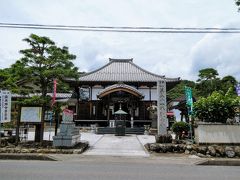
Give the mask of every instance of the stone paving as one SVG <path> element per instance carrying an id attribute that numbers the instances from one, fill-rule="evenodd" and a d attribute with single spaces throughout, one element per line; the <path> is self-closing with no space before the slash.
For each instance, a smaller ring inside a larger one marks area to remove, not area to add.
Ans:
<path id="1" fill-rule="evenodd" d="M 129 156 L 137 157 L 135 156 L 144 157 L 150 157 L 149 153 L 145 150 L 144 145 L 144 144 L 148 143 L 152 143 L 156 141 L 155 140 L 154 136 L 146 135 L 132 135 L 120 136 L 116 136 L 112 134 L 99 135 L 94 133 L 88 132 L 81 132 L 81 140 L 84 141 L 88 141 L 90 147 L 83 155 L 89 156 L 92 155 L 99 156 L 97 155 L 104 156 L 124 156 L 131 157 Z M 52 140 L 52 136 L 54 135 L 54 132 L 45 132 L 44 135 L 44 140 Z M 29 131 L 27 140 L 34 140 L 34 132 Z"/>
<path id="2" fill-rule="evenodd" d="M 149 153 L 145 151 L 143 144 L 140 142 L 139 138 L 135 135 L 117 136 L 106 134 L 105 133 L 94 145 L 90 146 L 89 150 L 82 154 L 85 155 L 90 155 L 119 156 L 134 156 L 149 157 Z M 146 139 L 140 138 L 142 142 L 146 141 Z"/>

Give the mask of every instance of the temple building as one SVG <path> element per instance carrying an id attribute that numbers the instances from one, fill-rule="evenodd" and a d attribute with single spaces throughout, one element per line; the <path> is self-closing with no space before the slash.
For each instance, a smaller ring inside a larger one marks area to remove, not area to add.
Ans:
<path id="1" fill-rule="evenodd" d="M 84 125 L 97 124 L 100 126 L 106 127 L 110 126 L 110 122 L 115 118 L 115 113 L 119 110 L 126 112 L 125 118 L 126 120 L 126 124 L 129 128 L 131 119 L 135 127 L 141 127 L 144 125 L 152 123 L 152 118 L 148 108 L 153 105 L 157 105 L 157 81 L 165 79 L 166 81 L 166 87 L 167 91 L 174 87 L 178 83 L 180 82 L 180 78 L 169 78 L 149 72 L 133 63 L 133 59 L 112 59 L 110 58 L 108 63 L 102 67 L 91 72 L 83 74 L 78 81 L 71 79 L 67 80 L 75 90 L 76 97 L 75 101 L 69 101 L 69 106 L 75 111 L 75 121 L 77 124 Z"/>

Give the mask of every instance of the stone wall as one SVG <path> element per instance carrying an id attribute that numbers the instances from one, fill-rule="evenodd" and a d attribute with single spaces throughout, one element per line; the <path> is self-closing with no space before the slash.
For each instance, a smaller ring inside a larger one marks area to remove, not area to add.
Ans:
<path id="1" fill-rule="evenodd" d="M 73 147 L 67 148 L 56 148 L 52 146 L 52 142 L 50 141 L 44 141 L 43 144 L 42 144 L 35 142 L 30 141 L 28 142 L 22 142 L 17 146 L 7 143 L 8 144 L 3 147 L 0 147 L 0 154 L 8 153 L 12 153 L 23 154 L 21 153 L 27 154 L 31 153 L 38 154 L 80 154 L 84 152 L 89 146 L 89 144 L 86 140 L 86 142 L 80 142 Z"/>
<path id="2" fill-rule="evenodd" d="M 234 125 L 218 124 L 200 123 L 202 124 L 198 124 L 196 128 L 194 128 L 195 138 L 195 142 L 199 144 L 240 144 L 240 125 Z"/>
<path id="3" fill-rule="evenodd" d="M 236 146 L 212 145 L 200 145 L 192 144 L 194 145 L 180 144 L 169 144 L 149 143 L 145 145 L 145 147 L 146 149 L 151 152 L 164 153 L 183 153 L 189 155 L 195 155 L 203 158 L 214 157 L 219 157 L 236 158 L 240 158 L 240 146 Z"/>

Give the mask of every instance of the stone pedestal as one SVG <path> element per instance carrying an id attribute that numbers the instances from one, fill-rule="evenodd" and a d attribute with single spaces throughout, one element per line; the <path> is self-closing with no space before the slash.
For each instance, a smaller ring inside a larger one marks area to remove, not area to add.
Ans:
<path id="1" fill-rule="evenodd" d="M 71 122 L 63 122 L 60 126 L 60 133 L 56 136 L 53 137 L 53 146 L 58 147 L 72 147 L 76 145 L 76 144 L 80 142 L 80 136 L 78 128 L 75 127 L 75 123 Z"/>
<path id="2" fill-rule="evenodd" d="M 157 128 L 157 114 L 154 114 L 154 116 L 152 116 L 152 119 L 151 128 Z"/>
<path id="3" fill-rule="evenodd" d="M 110 120 L 109 123 L 109 127 L 114 128 L 115 128 L 115 120 Z"/>

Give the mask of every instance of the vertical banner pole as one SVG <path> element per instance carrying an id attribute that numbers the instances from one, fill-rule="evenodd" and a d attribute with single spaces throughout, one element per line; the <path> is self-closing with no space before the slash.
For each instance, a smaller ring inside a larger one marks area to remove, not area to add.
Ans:
<path id="1" fill-rule="evenodd" d="M 240 96 L 240 82 L 237 82 L 239 83 L 235 86 L 237 95 Z M 236 121 L 240 122 L 240 103 L 238 106 L 238 120 Z"/>
<path id="2" fill-rule="evenodd" d="M 1 129 L 2 115 L 2 92 L 0 89 L 0 148 L 1 146 Z"/>
<path id="3" fill-rule="evenodd" d="M 192 90 L 190 87 L 185 86 L 185 90 L 186 102 L 189 118 L 189 122 L 190 128 L 189 132 L 190 130 L 190 136 L 191 142 L 193 142 L 192 129 L 192 121 L 193 105 Z"/>
<path id="4" fill-rule="evenodd" d="M 51 137 L 52 124 L 53 114 L 51 114 L 50 119 L 50 124 L 49 137 L 49 142 Z"/>
<path id="5" fill-rule="evenodd" d="M 50 123 L 49 136 L 49 142 L 50 140 L 51 132 L 52 128 L 53 114 L 53 105 L 55 104 L 56 100 L 57 86 L 57 81 L 55 78 L 53 81 L 53 93 L 52 102 L 51 106 L 52 112 L 50 119 Z"/>

